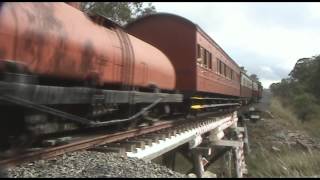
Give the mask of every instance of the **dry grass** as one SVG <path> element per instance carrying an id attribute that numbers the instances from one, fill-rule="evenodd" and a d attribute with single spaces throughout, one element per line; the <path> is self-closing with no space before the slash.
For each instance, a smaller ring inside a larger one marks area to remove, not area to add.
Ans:
<path id="1" fill-rule="evenodd" d="M 312 177 L 316 176 L 320 177 L 320 152 L 315 150 L 310 153 L 310 152 L 297 148 L 289 148 L 287 145 L 277 146 L 281 150 L 278 152 L 271 149 L 273 144 L 265 139 L 268 136 L 273 136 L 275 132 L 270 131 L 270 129 L 256 127 L 255 132 L 261 131 L 259 133 L 251 136 L 255 136 L 250 139 L 252 144 L 256 144 L 255 148 L 247 159 L 248 169 L 251 177 Z M 284 107 L 278 99 L 272 98 L 270 106 L 270 110 L 274 116 L 273 122 L 280 128 L 307 132 L 312 138 L 320 137 L 319 129 L 320 127 L 320 119 L 311 120 L 311 121 L 303 123 L 297 119 L 297 118 L 289 107 Z"/>
<path id="2" fill-rule="evenodd" d="M 310 136 L 316 139 L 318 139 L 319 142 L 320 140 L 320 130 L 319 132 L 320 126 L 320 118 L 318 119 L 312 120 L 303 124 L 302 127 Z"/>
<path id="3" fill-rule="evenodd" d="M 281 147 L 281 152 L 277 153 L 266 149 L 261 145 L 247 160 L 248 165 L 251 178 L 252 177 L 308 177 L 320 175 L 320 152 L 316 151 L 312 152 L 313 153 L 306 152 L 302 150 L 296 149 L 290 149 L 286 147 Z"/>
<path id="4" fill-rule="evenodd" d="M 290 107 L 285 107 L 281 104 L 280 100 L 276 98 L 272 98 L 270 106 L 270 108 L 271 112 L 277 117 L 275 117 L 278 122 L 288 128 L 293 128 L 295 129 L 304 131 L 314 138 L 320 138 L 320 132 L 319 134 L 320 124 L 320 117 L 315 117 L 311 120 L 307 121 L 303 123 L 302 121 L 297 118 Z"/>
<path id="5" fill-rule="evenodd" d="M 293 128 L 297 128 L 301 127 L 301 123 L 296 117 L 292 111 L 289 107 L 284 107 L 281 103 L 277 98 L 272 98 L 270 105 L 270 110 L 275 117 L 275 120 L 278 121 L 279 124 L 284 125 L 285 125 L 285 127 Z"/>

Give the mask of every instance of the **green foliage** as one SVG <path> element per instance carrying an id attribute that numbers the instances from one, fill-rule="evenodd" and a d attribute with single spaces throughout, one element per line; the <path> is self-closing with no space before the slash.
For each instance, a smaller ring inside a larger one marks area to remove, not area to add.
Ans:
<path id="1" fill-rule="evenodd" d="M 280 98 L 277 98 L 273 97 L 270 102 L 270 110 L 277 118 L 276 117 L 277 122 L 275 122 L 281 125 L 281 126 L 286 127 L 297 129 L 297 128 L 301 127 L 302 124 L 300 120 L 299 122 L 298 119 L 295 114 L 294 114 L 292 109 L 290 109 L 286 106 L 284 106 L 284 102 L 283 104 L 281 100 L 280 102 Z"/>
<path id="2" fill-rule="evenodd" d="M 290 105 L 293 110 L 300 120 L 304 121 L 313 119 L 319 117 L 320 93 L 320 82 L 319 84 L 320 76 L 320 55 L 309 58 L 305 58 L 299 59 L 295 65 L 294 69 L 290 72 L 289 77 L 284 79 L 279 83 L 274 83 L 269 87 L 274 95 L 279 97 L 284 105 Z"/>
<path id="3" fill-rule="evenodd" d="M 156 12 L 156 10 L 154 6 L 150 3 L 148 3 L 146 7 L 143 7 L 143 2 L 82 2 L 82 8 L 85 12 L 90 13 L 95 13 L 100 14 L 111 19 L 112 20 L 121 25 L 125 25 L 126 23 L 130 22 L 139 17 L 147 14 L 151 14 Z"/>
<path id="4" fill-rule="evenodd" d="M 313 95 L 306 93 L 301 93 L 294 97 L 293 102 L 293 106 L 296 114 L 299 119 L 303 121 L 310 120 L 312 116 L 312 115 L 316 113 L 316 105 L 314 102 L 315 97 Z"/>
<path id="5" fill-rule="evenodd" d="M 259 81 L 259 79 L 257 75 L 256 74 L 252 74 L 251 73 L 250 78 L 255 81 Z"/>

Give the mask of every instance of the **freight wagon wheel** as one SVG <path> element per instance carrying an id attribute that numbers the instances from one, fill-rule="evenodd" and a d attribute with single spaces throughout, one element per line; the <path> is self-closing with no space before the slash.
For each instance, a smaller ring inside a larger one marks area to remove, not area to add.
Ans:
<path id="1" fill-rule="evenodd" d="M 24 112 L 23 108 L 11 106 L 12 107 L 4 106 L 6 107 L 1 107 L 1 111 L 0 114 L 1 118 L 4 123 L 0 126 L 0 151 L 1 151 L 0 155 L 3 157 L 18 153 L 29 147 L 32 143 L 34 138 L 32 132 L 28 130 L 27 126 L 28 126 L 26 122 L 24 120 Z"/>
<path id="2" fill-rule="evenodd" d="M 5 105 L 0 107 L 0 116 L 3 123 L 0 127 L 0 152 L 7 152 L 1 154 L 4 155 L 13 153 L 17 153 L 30 146 L 33 141 L 33 134 L 28 128 L 28 124 L 25 120 L 25 113 L 27 110 L 23 108 L 11 105 Z M 30 72 L 26 65 L 18 62 L 12 61 L 0 61 L 0 68 L 1 66 L 0 75 L 0 80 L 5 82 L 16 83 L 35 84 L 38 82 L 37 77 Z"/>

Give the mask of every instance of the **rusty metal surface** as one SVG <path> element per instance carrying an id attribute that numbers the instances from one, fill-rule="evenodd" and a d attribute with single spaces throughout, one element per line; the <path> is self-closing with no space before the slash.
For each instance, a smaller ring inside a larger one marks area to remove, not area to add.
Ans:
<path id="1" fill-rule="evenodd" d="M 252 97 L 252 93 L 253 93 L 252 89 L 249 88 L 241 85 L 241 97 L 250 98 Z"/>
<path id="2" fill-rule="evenodd" d="M 160 13 L 155 15 L 150 15 L 146 18 L 142 18 L 128 25 L 126 29 L 129 33 L 153 45 L 158 48 L 168 56 L 176 70 L 176 79 L 177 77 L 176 89 L 187 91 L 197 91 L 217 93 L 226 95 L 239 96 L 240 94 L 240 70 L 236 63 L 231 59 L 213 42 L 205 36 L 195 24 L 181 17 L 173 15 Z M 209 70 L 198 66 L 196 63 L 196 45 L 199 44 L 212 53 L 212 61 L 213 69 Z M 237 75 L 234 80 L 230 80 L 217 74 L 216 64 L 217 66 L 217 57 L 235 71 Z"/>
<path id="3" fill-rule="evenodd" d="M 149 16 L 149 18 L 145 18 L 126 27 L 127 32 L 149 43 L 159 49 L 165 54 L 167 55 L 173 65 L 176 72 L 176 89 L 183 90 L 195 90 L 196 86 L 196 75 L 195 77 L 196 69 L 195 58 L 196 54 L 195 33 L 195 26 L 184 21 L 183 22 L 177 21 L 170 16 Z"/>
<path id="4" fill-rule="evenodd" d="M 88 80 L 92 79 L 96 81 L 101 85 L 110 84 L 126 84 L 144 87 L 148 87 L 151 84 L 155 84 L 162 89 L 173 89 L 175 84 L 175 76 L 173 67 L 168 59 L 162 52 L 150 45 L 114 27 L 104 27 L 93 22 L 83 13 L 77 9 L 67 4 L 61 2 L 55 3 L 3 3 L 0 13 L 0 60 L 11 60 L 23 63 L 28 67 L 30 71 L 39 75 L 59 78 L 65 80 Z"/>

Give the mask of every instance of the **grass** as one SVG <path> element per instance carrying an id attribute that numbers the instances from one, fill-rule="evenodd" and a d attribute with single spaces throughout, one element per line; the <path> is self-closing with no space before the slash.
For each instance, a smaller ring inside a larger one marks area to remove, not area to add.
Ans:
<path id="1" fill-rule="evenodd" d="M 252 132 L 260 132 L 252 135 L 251 144 L 255 144 L 254 149 L 251 154 L 247 158 L 247 163 L 250 177 L 309 177 L 320 176 L 320 151 L 314 150 L 311 153 L 300 148 L 291 148 L 286 145 L 274 145 L 281 150 L 279 152 L 271 149 L 273 145 L 271 141 L 267 141 L 266 137 L 274 136 L 273 132 L 268 128 L 258 127 L 252 126 Z M 290 107 L 284 107 L 279 99 L 273 98 L 270 104 L 270 110 L 274 117 L 273 121 L 281 128 L 283 128 L 307 132 L 311 137 L 316 138 L 320 137 L 319 129 L 320 127 L 320 119 L 315 118 L 315 119 L 302 123 L 295 115 Z"/>
<path id="2" fill-rule="evenodd" d="M 320 131 L 319 133 L 320 125 L 320 115 L 315 116 L 310 120 L 303 122 L 296 117 L 291 107 L 284 107 L 280 101 L 280 100 L 276 98 L 272 98 L 270 106 L 270 108 L 271 112 L 277 117 L 275 117 L 278 122 L 288 128 L 293 128 L 295 129 L 304 131 L 308 133 L 311 137 L 319 139 L 320 137 Z M 320 113 L 320 108 L 319 111 Z"/>
<path id="3" fill-rule="evenodd" d="M 308 122 L 303 124 L 302 127 L 310 136 L 316 139 L 318 139 L 319 142 L 320 140 L 320 130 L 319 132 L 320 126 L 320 118 L 315 120 L 311 120 Z"/>
<path id="4" fill-rule="evenodd" d="M 286 126 L 284 127 L 297 128 L 301 127 L 301 123 L 294 114 L 292 110 L 288 107 L 284 107 L 280 101 L 276 98 L 272 98 L 271 101 L 270 106 L 270 110 L 275 117 L 275 121 L 276 120 L 281 124 Z"/>
<path id="5" fill-rule="evenodd" d="M 302 150 L 296 149 L 290 149 L 284 146 L 280 148 L 281 150 L 280 152 L 276 152 L 270 151 L 266 149 L 262 146 L 254 151 L 258 153 L 251 154 L 247 160 L 247 163 L 249 168 L 249 172 L 251 177 L 309 177 L 317 175 L 320 175 L 320 152 L 314 151 L 311 153 Z"/>

